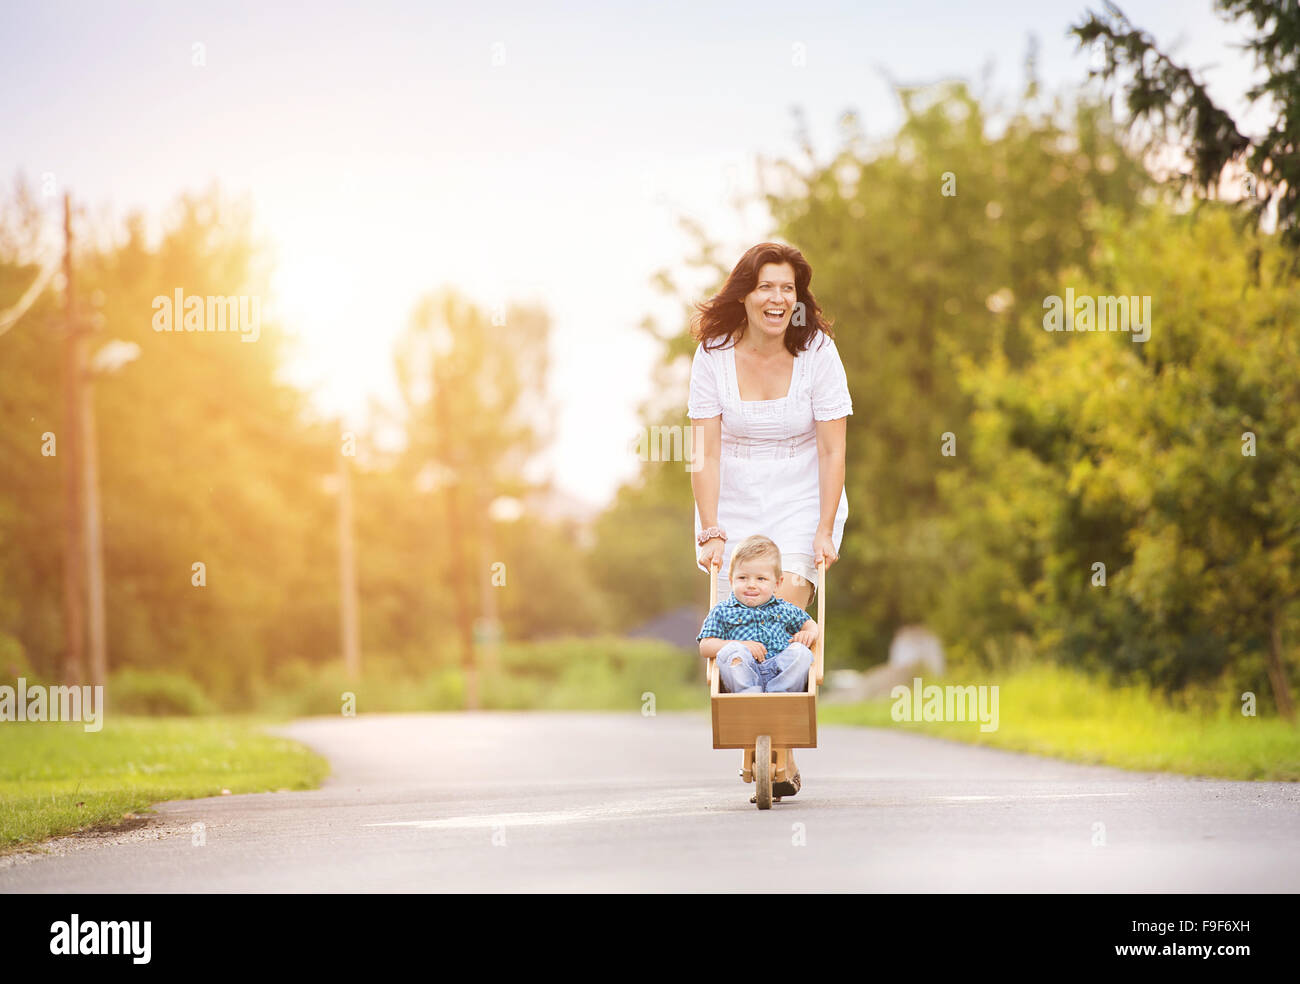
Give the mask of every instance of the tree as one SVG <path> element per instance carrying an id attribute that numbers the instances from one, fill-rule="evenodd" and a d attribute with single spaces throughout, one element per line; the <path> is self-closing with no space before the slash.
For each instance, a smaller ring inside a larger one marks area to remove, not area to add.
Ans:
<path id="1" fill-rule="evenodd" d="M 42 291 L 21 318 L 0 329 L 0 457 L 0 650 L 18 654 L 0 662 L 0 674 L 11 664 L 51 678 L 57 675 L 63 634 L 60 612 L 62 558 L 58 532 L 64 524 L 62 459 L 57 457 L 62 407 L 60 399 L 60 314 L 57 296 L 49 289 Z M 41 206 L 31 187 L 20 175 L 0 214 L 0 311 L 10 310 L 39 278 Z M 54 446 L 48 446 L 47 433 L 55 436 Z"/>
<path id="2" fill-rule="evenodd" d="M 960 379 L 976 405 L 970 455 L 940 483 L 947 511 L 943 534 L 953 553 L 941 622 L 945 635 L 966 655 L 985 656 L 1026 640 L 1038 655 L 1179 691 L 1191 684 L 1225 682 L 1237 691 L 1271 687 L 1279 713 L 1291 717 L 1292 641 L 1300 592 L 1295 560 L 1300 544 L 1300 427 L 1294 417 L 1300 354 L 1294 332 L 1300 301 L 1286 250 L 1277 239 L 1234 230 L 1226 207 L 1207 207 L 1194 217 L 1156 208 L 1136 221 L 1108 212 L 1097 218 L 1098 254 L 1092 270 L 1065 273 L 1080 296 L 1150 296 L 1150 339 L 1137 344 L 1129 333 L 1047 332 L 1028 311 L 1019 324 L 1037 352 L 1023 367 L 965 359 Z"/>
<path id="3" fill-rule="evenodd" d="M 970 399 L 957 384 L 957 364 L 963 354 L 984 361 L 999 353 L 1018 366 L 1034 356 L 1030 340 L 1015 329 L 1018 318 L 1054 290 L 1062 267 L 1087 267 L 1098 242 L 1086 216 L 1108 204 L 1131 216 L 1151 182 L 1125 149 L 1104 107 L 1084 101 L 1068 112 L 1059 100 L 1041 98 L 1031 68 L 1022 101 L 1010 113 L 991 114 L 961 83 L 897 91 L 906 117 L 898 133 L 878 146 L 866 147 L 851 133 L 830 160 L 784 161 L 769 165 L 761 174 L 774 224 L 770 237 L 798 245 L 813 265 L 815 294 L 835 324 L 837 345 L 846 365 L 855 411 L 849 422 L 846 486 L 851 510 L 835 578 L 849 589 L 831 593 L 834 658 L 861 664 L 882 659 L 898 626 L 931 618 L 947 590 L 948 545 L 941 538 L 942 503 L 936 482 L 954 463 L 940 454 L 941 436 L 954 431 L 963 450 L 969 430 Z M 616 573 L 654 571 L 655 607 L 665 609 L 699 599 L 689 535 L 692 505 L 689 475 L 680 465 L 649 458 L 637 479 L 622 490 L 602 523 L 607 582 L 618 583 Z M 671 428 L 685 426 L 685 369 L 696 345 L 683 327 L 664 336 L 664 364 L 655 389 L 677 394 L 669 407 L 646 407 L 642 419 Z M 734 263 L 698 226 L 686 224 L 696 249 L 687 264 L 711 290 L 720 285 Z M 668 293 L 681 299 L 683 310 L 709 292 L 683 287 L 664 272 L 656 278 Z"/>
<path id="4" fill-rule="evenodd" d="M 247 698 L 275 660 L 312 656 L 334 648 L 332 543 L 318 535 L 332 513 L 318 480 L 331 467 L 334 438 L 307 417 L 304 396 L 276 379 L 285 346 L 282 327 L 264 318 L 255 344 L 232 332 L 154 330 L 155 299 L 184 295 L 261 297 L 267 292 L 249 231 L 248 213 L 228 204 L 215 189 L 178 199 L 156 244 L 148 242 L 139 216 L 128 217 L 120 234 L 81 228 L 77 257 L 78 293 L 103 319 L 91 350 L 113 337 L 138 344 L 141 355 L 121 372 L 95 383 L 110 669 L 130 667 L 184 671 L 222 697 Z M 0 632 L 18 637 L 38 675 L 55 676 L 63 639 L 57 613 L 60 594 L 58 530 L 62 494 L 57 457 L 42 456 L 42 433 L 61 430 L 53 290 L 0 339 L 0 393 L 7 423 L 0 433 L 0 575 L 13 606 L 0 609 Z M 22 228 L 10 218 L 4 223 L 7 240 Z M 204 564 L 203 584 L 196 584 L 194 564 Z M 17 272 L 3 264 L 6 283 Z"/>
<path id="5" fill-rule="evenodd" d="M 840 594 L 839 637 L 861 654 L 884 654 L 898 626 L 929 620 L 947 589 L 948 545 L 940 535 L 941 504 L 936 483 L 964 454 L 971 404 L 956 382 L 959 358 L 986 360 L 1001 354 L 1014 366 L 1033 357 L 1027 339 L 1013 328 L 1023 312 L 1037 310 L 1063 267 L 1087 266 L 1097 241 L 1085 218 L 1103 204 L 1133 215 L 1149 180 L 1124 152 L 1115 129 L 1101 107 L 1082 101 L 1069 115 L 1059 100 L 1041 101 L 1031 80 L 1020 106 L 995 121 L 962 83 L 898 91 L 906 117 L 897 135 L 872 154 L 848 145 L 828 163 L 805 169 L 781 168 L 780 192 L 768 195 L 778 237 L 800 246 L 814 266 L 816 295 L 833 318 L 855 403 L 849 423 L 846 481 L 850 512 L 838 575 L 854 585 L 853 595 Z M 940 454 L 945 433 L 956 438 L 956 458 Z"/>
<path id="6" fill-rule="evenodd" d="M 1130 118 L 1152 127 L 1148 147 L 1172 137 L 1184 146 L 1192 170 L 1173 175 L 1177 185 L 1194 184 L 1211 196 L 1229 167 L 1244 162 L 1250 173 L 1241 188 L 1248 215 L 1257 226 L 1271 205 L 1276 204 L 1279 230 L 1300 261 L 1300 7 L 1294 0 L 1217 0 L 1216 9 L 1227 19 L 1251 21 L 1255 32 L 1246 46 L 1268 76 L 1245 94 L 1252 103 L 1267 96 L 1275 119 L 1259 137 L 1245 136 L 1230 115 L 1210 98 L 1205 83 L 1191 69 L 1179 64 L 1158 48 L 1153 37 L 1134 27 L 1116 5 L 1107 1 L 1104 14 L 1093 13 L 1070 30 L 1082 47 L 1092 45 L 1105 54 L 1104 65 L 1089 72 L 1109 82 L 1130 73 L 1123 86 Z"/>
<path id="7" fill-rule="evenodd" d="M 474 622 L 492 558 L 484 552 L 489 528 L 488 508 L 499 495 L 520 495 L 530 485 L 523 477 L 524 466 L 543 444 L 548 413 L 545 386 L 549 322 L 543 311 L 515 306 L 493 318 L 451 290 L 430 294 L 418 302 L 398 347 L 396 369 L 403 402 L 408 442 L 405 471 L 429 491 L 436 491 L 442 513 L 442 537 L 422 539 L 422 543 L 446 543 L 444 575 L 440 582 L 450 586 L 464 666 L 472 681 L 474 662 Z"/>

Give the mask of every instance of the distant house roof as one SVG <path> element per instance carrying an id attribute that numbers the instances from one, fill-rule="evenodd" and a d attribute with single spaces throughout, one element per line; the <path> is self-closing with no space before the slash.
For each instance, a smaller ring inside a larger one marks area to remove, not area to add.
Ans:
<path id="1" fill-rule="evenodd" d="M 630 637 L 658 639 L 683 648 L 698 649 L 698 644 L 696 639 L 707 613 L 702 606 L 685 605 L 655 617 L 625 634 Z"/>

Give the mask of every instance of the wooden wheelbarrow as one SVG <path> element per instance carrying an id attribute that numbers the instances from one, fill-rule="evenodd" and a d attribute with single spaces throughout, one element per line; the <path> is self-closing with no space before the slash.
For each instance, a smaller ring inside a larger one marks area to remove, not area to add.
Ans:
<path id="1" fill-rule="evenodd" d="M 740 775 L 745 783 L 756 783 L 755 802 L 759 810 L 771 809 L 773 801 L 773 782 L 786 780 L 790 748 L 817 748 L 816 713 L 816 696 L 824 675 L 826 571 L 824 562 L 818 562 L 817 617 L 818 635 L 812 648 L 814 656 L 806 692 L 733 694 L 722 691 L 715 657 L 707 657 L 705 666 L 710 693 L 714 749 L 745 749 Z M 720 565 L 713 563 L 710 570 L 709 611 L 717 602 L 717 573 Z"/>

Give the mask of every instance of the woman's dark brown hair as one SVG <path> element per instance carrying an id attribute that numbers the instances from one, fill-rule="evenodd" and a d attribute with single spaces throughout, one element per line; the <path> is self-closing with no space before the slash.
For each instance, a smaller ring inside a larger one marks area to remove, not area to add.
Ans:
<path id="1" fill-rule="evenodd" d="M 718 294 L 707 301 L 695 305 L 698 315 L 691 331 L 692 337 L 710 350 L 722 347 L 733 335 L 738 343 L 748 328 L 748 320 L 744 300 L 757 286 L 760 269 L 767 263 L 789 263 L 794 270 L 797 303 L 785 333 L 785 347 L 795 356 L 805 349 L 818 330 L 833 338 L 832 325 L 824 316 L 810 289 L 812 268 L 801 252 L 793 246 L 766 241 L 752 247 L 741 257 Z M 708 344 L 713 339 L 721 339 L 717 344 Z"/>

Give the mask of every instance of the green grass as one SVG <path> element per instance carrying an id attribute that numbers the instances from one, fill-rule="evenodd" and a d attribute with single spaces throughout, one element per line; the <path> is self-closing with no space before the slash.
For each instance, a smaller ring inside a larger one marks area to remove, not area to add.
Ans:
<path id="1" fill-rule="evenodd" d="M 998 685 L 998 730 L 981 733 L 978 722 L 897 722 L 892 719 L 890 698 L 855 704 L 835 705 L 822 702 L 819 706 L 819 723 L 866 725 L 913 731 L 977 744 L 1135 770 L 1162 771 L 1220 778 L 1300 781 L 1300 727 L 1274 717 L 1243 717 L 1240 702 L 1228 694 L 1175 706 L 1143 686 L 1114 687 L 1092 677 L 1052 666 L 1040 665 L 1007 672 L 923 680 L 923 684 Z"/>
<path id="2" fill-rule="evenodd" d="M 299 744 L 260 732 L 257 719 L 223 717 L 195 718 L 108 717 L 101 731 L 88 733 L 80 723 L 0 723 L 0 853 L 33 842 L 79 830 L 115 827 L 159 801 L 220 795 L 224 789 L 239 793 L 315 788 L 328 773 L 328 762 Z"/>

